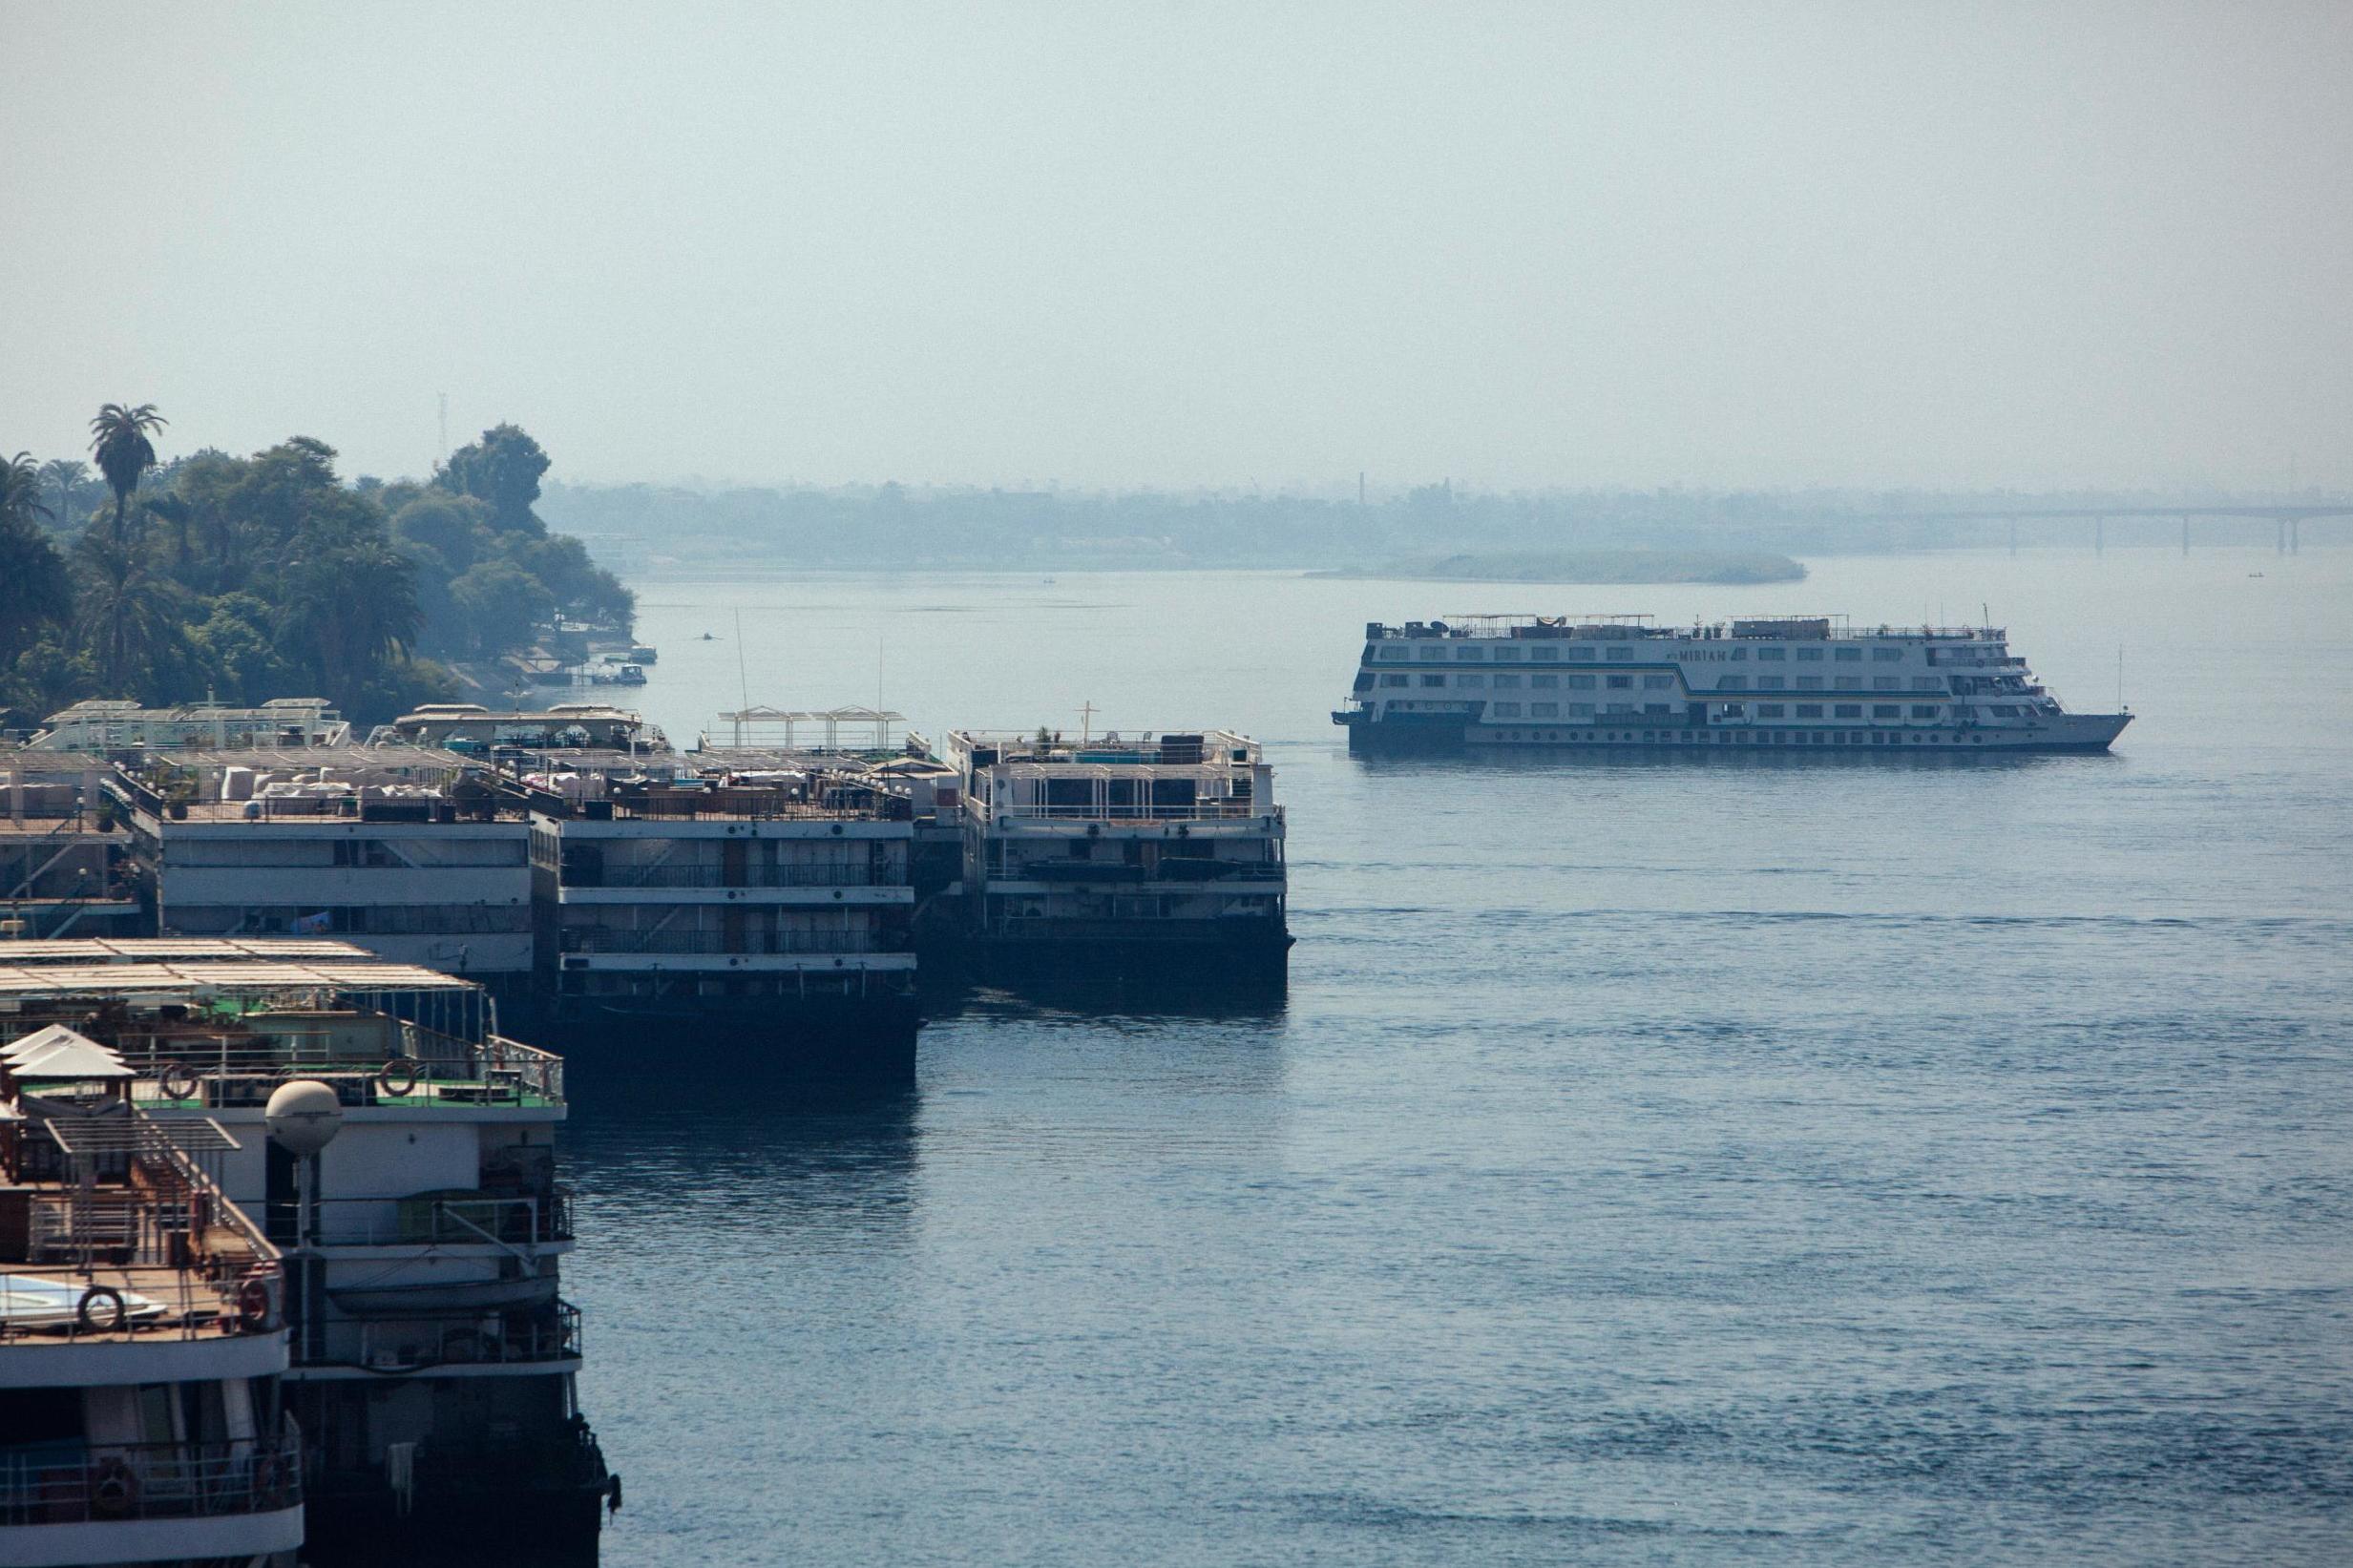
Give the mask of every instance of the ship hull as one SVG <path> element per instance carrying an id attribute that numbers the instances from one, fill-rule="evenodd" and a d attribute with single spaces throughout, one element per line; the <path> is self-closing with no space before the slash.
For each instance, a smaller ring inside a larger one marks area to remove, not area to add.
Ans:
<path id="1" fill-rule="evenodd" d="M 1416 721 L 1372 721 L 1352 715 L 1334 716 L 1348 729 L 1350 752 L 1359 756 L 1492 756 L 1528 752 L 1637 752 L 1695 759 L 1751 755 L 1899 757 L 1937 755 L 2097 754 L 2107 752 L 2130 721 L 2131 715 L 2063 715 L 2038 725 L 2007 727 L 1919 726 L 1866 728 L 1758 724 L 1704 726 L 1627 716 L 1619 721 L 1577 725 Z"/>
<path id="2" fill-rule="evenodd" d="M 701 1059 L 723 1058 L 733 1067 L 810 1082 L 896 1085 L 913 1081 L 920 1015 L 914 995 L 792 1000 L 695 996 L 665 998 L 544 996 L 535 1006 L 536 1039 L 566 1056 L 597 1060 L 667 1061 L 686 1052 Z"/>

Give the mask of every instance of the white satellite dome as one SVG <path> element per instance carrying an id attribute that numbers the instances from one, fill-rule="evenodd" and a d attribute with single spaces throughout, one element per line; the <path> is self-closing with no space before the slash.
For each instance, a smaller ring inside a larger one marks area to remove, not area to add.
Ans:
<path id="1" fill-rule="evenodd" d="M 315 1079 L 297 1079 L 282 1084 L 272 1094 L 266 1105 L 264 1119 L 268 1135 L 290 1152 L 300 1156 L 319 1153 L 338 1134 L 345 1115 L 334 1089 Z"/>

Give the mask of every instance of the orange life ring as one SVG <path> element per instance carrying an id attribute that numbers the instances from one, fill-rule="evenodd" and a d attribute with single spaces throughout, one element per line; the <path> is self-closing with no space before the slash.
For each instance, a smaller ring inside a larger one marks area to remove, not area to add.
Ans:
<path id="1" fill-rule="evenodd" d="M 266 1282 L 257 1277 L 245 1281 L 237 1294 L 237 1309 L 240 1326 L 247 1332 L 261 1332 L 270 1319 L 272 1307 L 271 1293 Z"/>
<path id="2" fill-rule="evenodd" d="M 423 1064 L 413 1056 L 402 1056 L 389 1059 L 375 1078 L 381 1093 L 395 1098 L 404 1098 L 413 1092 L 421 1077 Z"/>

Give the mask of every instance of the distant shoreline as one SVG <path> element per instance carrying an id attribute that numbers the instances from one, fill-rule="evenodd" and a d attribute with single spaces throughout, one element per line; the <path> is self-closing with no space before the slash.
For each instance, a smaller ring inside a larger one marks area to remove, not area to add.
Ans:
<path id="1" fill-rule="evenodd" d="M 1460 554 L 1426 562 L 1399 562 L 1381 566 L 1308 571 L 1304 576 L 1319 579 L 1436 580 L 1616 585 L 1667 584 L 1753 585 L 1801 581 L 1807 575 L 1803 564 L 1784 554 L 1755 552 L 1598 550 L 1548 553 Z"/>

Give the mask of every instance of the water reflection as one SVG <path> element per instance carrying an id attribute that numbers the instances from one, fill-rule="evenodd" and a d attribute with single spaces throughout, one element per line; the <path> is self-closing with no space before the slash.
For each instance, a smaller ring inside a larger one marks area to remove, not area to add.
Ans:
<path id="1" fill-rule="evenodd" d="M 617 1056 L 575 1056 L 567 1066 L 573 1111 L 564 1138 L 568 1176 L 579 1197 L 586 1245 L 622 1244 L 641 1228 L 659 1228 L 668 1244 L 725 1245 L 745 1231 L 756 1231 L 770 1249 L 790 1234 L 794 1245 L 890 1245 L 901 1241 L 913 1204 L 920 1097 L 915 1090 L 815 1085 L 783 1079 L 742 1053 L 646 1052 L 638 1061 L 662 1060 L 656 1071 Z"/>

